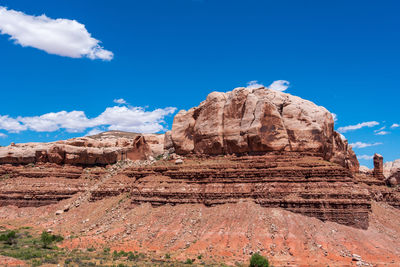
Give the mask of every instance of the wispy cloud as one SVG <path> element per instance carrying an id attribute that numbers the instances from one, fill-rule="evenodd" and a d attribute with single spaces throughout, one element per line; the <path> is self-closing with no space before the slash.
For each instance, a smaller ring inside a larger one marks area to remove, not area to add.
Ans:
<path id="1" fill-rule="evenodd" d="M 376 132 L 375 135 L 386 135 L 391 133 L 387 131 L 379 131 L 381 132 Z"/>
<path id="2" fill-rule="evenodd" d="M 335 123 L 338 119 L 337 114 L 333 113 L 331 113 L 332 116 Z"/>
<path id="3" fill-rule="evenodd" d="M 126 104 L 127 102 L 122 98 L 118 99 L 114 99 L 113 102 L 119 104 Z"/>
<path id="4" fill-rule="evenodd" d="M 391 127 L 392 129 L 400 127 L 400 124 L 394 123 Z"/>
<path id="5" fill-rule="evenodd" d="M 353 147 L 351 148 L 364 148 L 374 146 L 380 145 L 383 144 L 379 142 L 373 143 L 368 143 L 358 142 L 354 142 L 356 143 L 352 143 L 349 145 Z"/>
<path id="6" fill-rule="evenodd" d="M 0 138 L 6 138 L 8 136 L 6 134 L 2 133 L 0 133 Z"/>
<path id="7" fill-rule="evenodd" d="M 383 130 L 386 129 L 386 126 L 382 126 L 381 128 L 374 130 L 375 133 Z"/>
<path id="8" fill-rule="evenodd" d="M 289 86 L 290 84 L 291 83 L 285 80 L 276 80 L 267 87 L 268 89 L 278 91 L 285 91 Z M 260 83 L 256 80 L 255 80 L 248 82 L 246 89 L 247 88 L 252 89 L 256 89 L 261 87 L 265 87 L 266 86 L 261 83 Z"/>
<path id="9" fill-rule="evenodd" d="M 27 46 L 36 48 L 45 51 L 50 54 L 54 54 L 74 58 L 87 57 L 91 59 L 100 59 L 110 61 L 113 57 L 113 53 L 100 46 L 100 41 L 92 37 L 86 29 L 84 25 L 74 20 L 65 19 L 61 18 L 55 19 L 50 18 L 45 15 L 37 16 L 28 15 L 20 11 L 10 10 L 5 7 L 0 6 L 0 34 L 11 35 L 10 39 L 15 41 L 15 43 L 25 47 Z"/>
<path id="10" fill-rule="evenodd" d="M 373 121 L 368 121 L 370 122 L 365 122 L 359 123 L 355 125 L 352 125 L 341 127 L 338 128 L 338 132 L 342 133 L 346 133 L 346 132 L 355 130 L 360 129 L 364 127 L 373 127 L 379 125 L 379 122 Z"/>
<path id="11" fill-rule="evenodd" d="M 245 88 L 252 89 L 256 89 L 261 87 L 265 87 L 264 85 L 260 83 L 256 80 L 252 80 L 254 81 L 251 81 L 247 83 L 247 87 Z"/>
<path id="12" fill-rule="evenodd" d="M 373 156 L 369 155 L 357 155 L 357 157 L 358 159 L 369 160 L 373 159 Z"/>
<path id="13" fill-rule="evenodd" d="M 91 130 L 84 136 L 92 136 L 103 132 L 102 130 L 95 128 Z"/>
<path id="14" fill-rule="evenodd" d="M 95 118 L 88 118 L 83 111 L 64 111 L 47 113 L 39 116 L 25 117 L 20 116 L 16 118 L 12 118 L 6 115 L 0 117 L 0 129 L 15 133 L 28 130 L 39 132 L 53 132 L 64 128 L 68 132 L 82 132 L 88 129 L 103 126 L 110 130 L 118 130 L 131 132 L 152 133 L 164 130 L 164 117 L 175 112 L 177 108 L 170 107 L 148 111 L 141 107 L 114 106 L 106 108 L 105 111 Z"/>
<path id="15" fill-rule="evenodd" d="M 269 89 L 279 91 L 284 91 L 288 89 L 290 85 L 290 82 L 289 82 L 285 80 L 278 80 L 274 81 L 270 86 L 268 86 Z"/>

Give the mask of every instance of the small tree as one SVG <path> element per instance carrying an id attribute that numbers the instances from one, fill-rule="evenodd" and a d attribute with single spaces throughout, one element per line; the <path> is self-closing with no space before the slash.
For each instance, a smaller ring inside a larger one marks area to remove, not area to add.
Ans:
<path id="1" fill-rule="evenodd" d="M 43 248 L 49 248 L 52 243 L 55 242 L 59 242 L 63 240 L 63 237 L 58 235 L 52 235 L 45 231 L 43 231 L 41 235 L 41 241 L 43 244 Z"/>
<path id="2" fill-rule="evenodd" d="M 257 253 L 256 253 L 254 254 L 253 254 L 250 260 L 250 264 L 249 267 L 270 267 L 268 260 L 264 257 Z"/>
<path id="3" fill-rule="evenodd" d="M 53 241 L 51 236 L 48 232 L 44 231 L 43 231 L 41 235 L 41 241 L 43 244 L 43 248 L 49 248 L 50 245 Z"/>

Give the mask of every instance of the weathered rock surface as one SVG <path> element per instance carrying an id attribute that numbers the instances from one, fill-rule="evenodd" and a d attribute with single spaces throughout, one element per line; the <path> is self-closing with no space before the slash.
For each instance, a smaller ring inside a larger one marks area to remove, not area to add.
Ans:
<path id="1" fill-rule="evenodd" d="M 371 174 L 372 172 L 373 171 L 366 166 L 360 166 L 359 168 L 359 172 L 363 174 Z"/>
<path id="2" fill-rule="evenodd" d="M 400 169 L 400 159 L 398 159 L 391 162 L 385 162 L 383 168 L 383 173 L 386 178 L 388 178 L 399 171 Z"/>
<path id="3" fill-rule="evenodd" d="M 83 168 L 74 166 L 62 166 L 55 164 L 47 164 L 38 166 L 16 166 L 4 165 L 0 166 L 0 206 L 5 206 L 10 205 L 20 207 L 35 207 L 58 203 L 59 201 L 70 198 L 79 193 L 87 191 L 90 185 L 94 183 L 102 175 L 106 172 L 104 168 L 90 169 L 83 170 Z"/>
<path id="4" fill-rule="evenodd" d="M 15 144 L 5 147 L 0 147 L 0 164 L 20 164 L 49 163 L 79 165 L 104 165 L 116 163 L 119 160 L 131 159 L 132 160 L 142 160 L 152 156 L 156 156 L 162 154 L 164 149 L 164 135 L 152 134 L 136 134 L 112 131 L 89 137 L 74 138 L 69 140 L 46 143 L 35 143 Z"/>
<path id="5" fill-rule="evenodd" d="M 375 152 L 373 159 L 374 166 L 373 173 L 374 177 L 382 180 L 384 179 L 383 170 L 383 158 L 380 154 L 376 154 Z"/>
<path id="6" fill-rule="evenodd" d="M 171 134 L 172 139 L 176 152 L 180 154 L 187 154 L 191 153 L 215 155 L 222 154 L 252 154 L 276 151 L 309 152 L 320 153 L 325 159 L 339 164 L 355 172 L 359 171 L 359 163 L 354 153 L 343 136 L 334 131 L 334 123 L 331 113 L 324 108 L 316 105 L 311 102 L 289 94 L 266 89 L 262 87 L 257 89 L 238 88 L 226 93 L 214 92 L 208 95 L 207 99 L 198 106 L 187 111 L 182 110 L 175 116 Z"/>
<path id="7" fill-rule="evenodd" d="M 123 173 L 135 181 L 131 185 L 131 199 L 134 204 L 149 203 L 156 206 L 167 204 L 175 205 L 180 204 L 202 204 L 210 206 L 228 203 L 237 203 L 243 200 L 252 200 L 264 207 L 282 208 L 326 221 L 332 221 L 351 226 L 364 229 L 368 228 L 368 213 L 371 207 L 369 192 L 356 185 L 351 177 L 350 171 L 336 164 L 331 163 L 311 153 L 283 152 L 276 152 L 261 156 L 237 157 L 233 156 L 202 158 L 188 158 L 178 166 L 172 162 L 152 166 L 126 169 Z"/>

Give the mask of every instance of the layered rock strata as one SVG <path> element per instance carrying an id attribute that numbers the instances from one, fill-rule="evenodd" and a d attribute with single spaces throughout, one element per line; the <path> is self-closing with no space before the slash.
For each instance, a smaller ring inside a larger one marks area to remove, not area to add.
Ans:
<path id="1" fill-rule="evenodd" d="M 314 217 L 364 229 L 368 228 L 368 213 L 371 207 L 369 192 L 355 184 L 348 170 L 338 165 L 328 162 L 313 154 L 288 152 L 281 153 L 271 153 L 261 156 L 233 157 L 232 156 L 185 160 L 184 165 L 174 166 L 168 164 L 142 168 L 132 168 L 122 173 L 134 180 L 131 191 L 132 204 L 147 203 L 155 205 L 194 203 L 200 203 L 210 206 L 227 203 L 237 203 L 244 200 L 251 200 L 265 207 L 279 207 L 294 212 Z"/>
<path id="2" fill-rule="evenodd" d="M 373 173 L 374 177 L 379 179 L 384 180 L 383 169 L 383 157 L 380 155 L 375 153 L 373 159 L 374 166 Z"/>
<path id="3" fill-rule="evenodd" d="M 20 207 L 35 207 L 53 204 L 65 199 L 72 198 L 75 194 L 84 192 L 107 171 L 103 168 L 99 168 L 90 170 L 72 166 L 60 166 L 56 164 L 47 164 L 38 166 L 12 166 L 6 165 L 0 166 L 0 206 L 5 206 L 10 205 Z"/>
<path id="4" fill-rule="evenodd" d="M 324 108 L 295 96 L 261 87 L 256 89 L 244 88 L 238 88 L 226 93 L 214 92 L 208 95 L 207 99 L 198 106 L 187 111 L 182 110 L 175 116 L 171 133 L 172 143 L 177 153 L 184 154 L 192 153 L 213 155 L 224 154 L 252 154 L 276 151 L 313 152 L 322 154 L 325 159 L 339 164 L 355 172 L 358 172 L 359 164 L 354 153 L 343 136 L 334 131 L 334 122 L 331 113 Z"/>
<path id="5" fill-rule="evenodd" d="M 152 156 L 156 156 L 163 153 L 164 147 L 164 135 L 152 134 L 138 134 L 119 132 L 114 131 L 101 134 L 96 136 L 76 138 L 68 140 L 48 143 L 35 143 L 15 144 L 5 147 L 0 147 L 0 164 L 24 164 L 47 163 L 78 165 L 88 166 L 97 165 L 106 165 L 115 163 L 119 160 L 142 160 Z"/>

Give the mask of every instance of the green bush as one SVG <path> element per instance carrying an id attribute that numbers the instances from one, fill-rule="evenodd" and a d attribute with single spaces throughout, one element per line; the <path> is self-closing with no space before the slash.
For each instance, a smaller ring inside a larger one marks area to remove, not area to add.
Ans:
<path id="1" fill-rule="evenodd" d="M 114 249 L 112 256 L 113 260 L 115 260 L 119 259 L 119 255 L 117 251 L 115 250 Z"/>
<path id="2" fill-rule="evenodd" d="M 254 254 L 253 254 L 250 260 L 250 264 L 249 267 L 270 267 L 268 260 L 264 257 L 257 253 L 256 253 Z"/>
<path id="3" fill-rule="evenodd" d="M 58 235 L 54 235 L 47 233 L 49 232 L 43 231 L 41 235 L 41 241 L 43 245 L 43 248 L 49 248 L 52 243 L 55 242 L 59 242 L 65 239 L 62 236 Z"/>
<path id="4" fill-rule="evenodd" d="M 134 254 L 133 252 L 129 252 L 128 255 L 128 257 L 127 257 L 129 261 L 134 261 L 138 260 L 139 256 L 138 254 Z"/>
<path id="5" fill-rule="evenodd" d="M 0 241 L 2 241 L 9 245 L 12 245 L 16 243 L 17 236 L 15 231 L 10 231 L 8 232 L 0 235 Z"/>
<path id="6" fill-rule="evenodd" d="M 193 260 L 191 259 L 187 259 L 185 262 L 185 264 L 193 264 Z"/>

